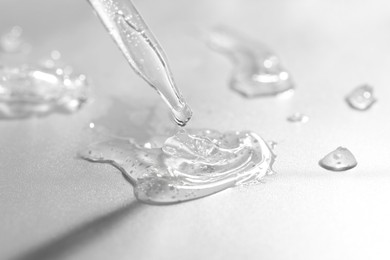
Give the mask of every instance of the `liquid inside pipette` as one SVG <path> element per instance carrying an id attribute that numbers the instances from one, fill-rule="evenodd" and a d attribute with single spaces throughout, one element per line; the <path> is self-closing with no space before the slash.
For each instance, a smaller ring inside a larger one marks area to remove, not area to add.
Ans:
<path id="1" fill-rule="evenodd" d="M 234 186 L 258 182 L 266 175 L 272 173 L 272 166 L 275 156 L 263 139 L 252 132 L 230 132 L 222 133 L 211 130 L 181 130 L 172 136 L 168 136 L 161 145 L 153 145 L 149 142 L 142 145 L 135 140 L 116 138 L 93 144 L 79 154 L 84 159 L 95 162 L 109 163 L 121 170 L 125 176 L 133 186 L 135 195 L 139 201 L 155 204 L 166 204 L 182 202 L 207 196 Z M 155 88 L 170 107 L 178 124 L 184 126 L 191 116 L 191 112 L 175 85 L 163 52 L 161 48 L 130 1 L 126 0 L 89 0 L 113 38 L 134 70 L 154 88 Z"/>
<path id="2" fill-rule="evenodd" d="M 162 49 L 157 41 L 130 0 L 88 0 L 122 52 L 133 69 L 151 86 L 157 91 L 170 108 L 177 124 L 183 126 L 189 121 L 192 115 L 191 110 L 187 104 L 176 86 L 174 81 L 164 53 Z"/>

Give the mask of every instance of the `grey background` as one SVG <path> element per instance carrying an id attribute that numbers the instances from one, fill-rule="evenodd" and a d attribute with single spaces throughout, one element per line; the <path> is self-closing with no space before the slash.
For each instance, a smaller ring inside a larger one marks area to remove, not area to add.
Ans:
<path id="1" fill-rule="evenodd" d="M 0 5 L 0 32 L 18 24 L 24 28 L 26 38 L 33 46 L 32 60 L 47 56 L 52 49 L 60 50 L 65 61 L 90 76 L 93 82 L 93 101 L 78 113 L 71 115 L 54 114 L 44 118 L 0 122 L 0 259 L 389 259 L 390 215 L 389 207 L 390 197 L 389 157 L 390 129 L 389 117 L 390 19 L 388 2 L 380 0 L 364 1 L 310 1 L 198 0 L 134 1 L 165 49 L 177 82 L 195 113 L 189 127 L 198 128 L 204 127 L 221 130 L 253 130 L 268 140 L 276 141 L 277 162 L 274 167 L 278 174 L 266 179 L 264 184 L 243 188 L 231 189 L 197 201 L 170 206 L 150 206 L 135 202 L 131 187 L 116 169 L 108 165 L 89 163 L 76 158 L 77 151 L 96 138 L 88 126 L 91 121 L 106 132 L 145 139 L 151 134 L 173 126 L 165 106 L 153 90 L 133 73 L 85 1 L 1 0 Z M 294 96 L 246 100 L 229 89 L 227 85 L 232 66 L 228 60 L 207 48 L 202 38 L 209 29 L 220 24 L 227 25 L 271 46 L 281 57 L 294 78 L 297 88 Z M 339 146 L 345 146 L 355 154 L 359 164 L 355 169 L 344 173 L 328 172 L 317 165 L 319 158 Z M 342 99 L 354 87 L 363 83 L 371 83 L 379 100 L 368 112 L 351 111 Z M 303 125 L 288 123 L 284 118 L 297 111 L 310 115 L 310 121 Z"/>

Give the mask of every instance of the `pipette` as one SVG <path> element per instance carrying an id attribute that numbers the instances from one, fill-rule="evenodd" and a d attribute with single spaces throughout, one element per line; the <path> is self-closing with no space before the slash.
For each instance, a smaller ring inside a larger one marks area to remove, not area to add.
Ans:
<path id="1" fill-rule="evenodd" d="M 175 120 L 178 125 L 183 126 L 189 121 L 192 115 L 191 109 L 186 103 L 179 90 L 176 86 L 165 55 L 160 45 L 130 0 L 88 0 L 94 9 L 104 25 L 116 43 L 135 72 L 157 91 L 170 108 Z"/>

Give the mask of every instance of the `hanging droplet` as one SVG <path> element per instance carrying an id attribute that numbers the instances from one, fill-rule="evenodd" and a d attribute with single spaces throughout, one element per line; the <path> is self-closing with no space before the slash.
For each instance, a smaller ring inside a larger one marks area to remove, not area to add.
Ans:
<path id="1" fill-rule="evenodd" d="M 319 165 L 324 168 L 328 170 L 335 171 L 345 171 L 354 168 L 357 164 L 357 162 L 353 154 L 346 148 L 342 147 L 338 147 L 337 149 L 331 152 L 319 161 Z"/>
<path id="2" fill-rule="evenodd" d="M 184 99 L 176 85 L 174 80 L 164 52 L 162 48 L 130 0 L 88 0 L 122 52 L 135 72 L 141 76 L 145 81 L 157 91 L 170 108 L 176 123 L 181 126 L 185 126 L 192 116 L 192 111 Z"/>

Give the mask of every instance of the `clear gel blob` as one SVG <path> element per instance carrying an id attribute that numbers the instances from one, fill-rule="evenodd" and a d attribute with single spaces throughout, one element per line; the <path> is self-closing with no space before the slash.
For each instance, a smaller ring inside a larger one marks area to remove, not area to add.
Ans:
<path id="1" fill-rule="evenodd" d="M 294 123 L 305 123 L 309 121 L 309 117 L 306 115 L 298 112 L 296 113 L 295 113 L 287 117 L 287 121 Z"/>
<path id="2" fill-rule="evenodd" d="M 357 162 L 353 154 L 346 148 L 342 147 L 338 147 L 337 149 L 331 152 L 319 161 L 319 165 L 324 168 L 328 170 L 335 171 L 345 171 L 353 168 L 357 166 Z"/>
<path id="3" fill-rule="evenodd" d="M 237 185 L 256 183 L 266 175 L 272 173 L 272 166 L 275 156 L 265 141 L 252 132 L 232 132 L 222 133 L 212 130 L 181 130 L 163 143 L 162 147 L 152 142 L 147 142 L 143 144 L 137 144 L 134 140 L 122 139 L 117 138 L 91 145 L 85 150 L 80 153 L 81 157 L 90 161 L 108 163 L 118 168 L 134 187 L 134 193 L 138 200 L 152 204 L 168 204 L 186 201 L 204 197 Z"/>
<path id="4" fill-rule="evenodd" d="M 346 101 L 350 107 L 356 110 L 364 111 L 369 109 L 377 100 L 374 96 L 373 93 L 373 89 L 371 86 L 367 85 L 363 85 L 356 88 L 350 93 L 346 96 Z"/>
<path id="5" fill-rule="evenodd" d="M 22 35 L 23 31 L 21 27 L 17 26 L 14 26 L 7 32 L 0 36 L 0 50 L 4 53 L 21 53 L 28 52 L 29 48 L 29 45 L 23 40 Z"/>
<path id="6" fill-rule="evenodd" d="M 29 65 L 25 64 L 18 66 L 10 66 L 0 65 L 0 118 L 7 119 L 12 119 L 25 118 L 33 116 L 42 116 L 54 112 L 71 113 L 76 111 L 87 101 L 88 83 L 85 75 L 81 74 L 75 73 L 71 67 L 61 65 L 60 62 L 52 57 L 39 65 Z"/>
<path id="7" fill-rule="evenodd" d="M 231 88 L 246 97 L 264 96 L 269 95 L 275 95 L 293 89 L 293 83 L 289 72 L 285 70 L 276 54 L 262 44 L 256 43 L 226 28 L 216 28 L 210 33 L 208 41 L 209 46 L 214 50 L 223 54 L 229 57 L 234 65 L 233 74 L 230 83 Z"/>
<path id="8" fill-rule="evenodd" d="M 183 126 L 189 121 L 192 115 L 191 110 L 185 101 L 175 83 L 164 52 L 152 33 L 149 29 L 132 3 L 128 0 L 88 0 L 94 9 L 133 69 L 151 86 L 157 91 L 170 108 L 177 124 Z"/>

